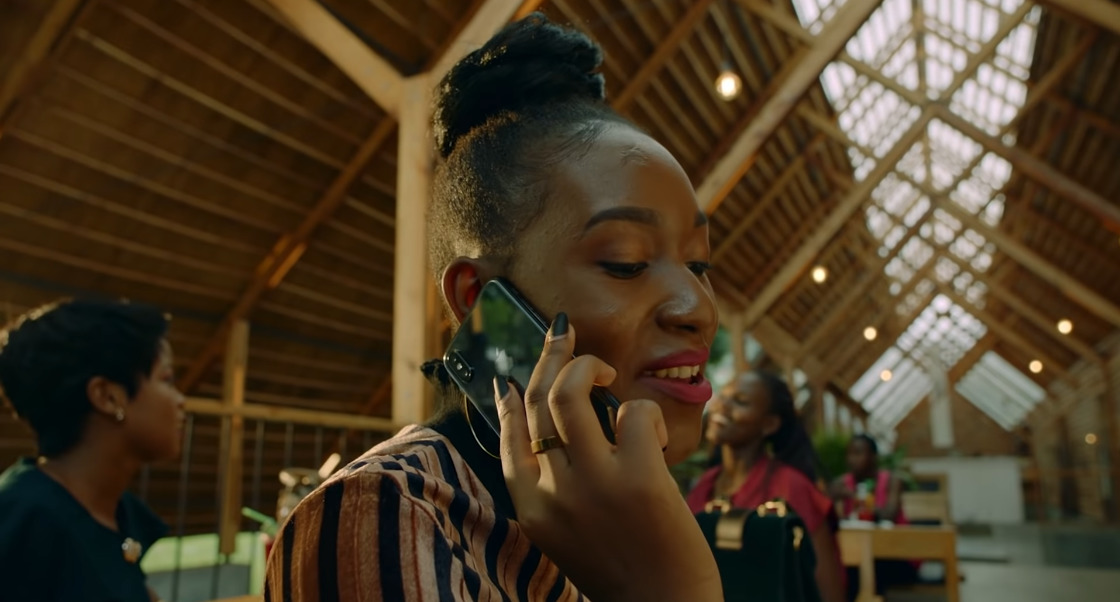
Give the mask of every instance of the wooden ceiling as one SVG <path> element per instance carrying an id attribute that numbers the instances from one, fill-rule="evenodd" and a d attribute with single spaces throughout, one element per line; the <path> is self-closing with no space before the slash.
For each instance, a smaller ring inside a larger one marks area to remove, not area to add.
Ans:
<path id="1" fill-rule="evenodd" d="M 185 387 L 194 394 L 220 395 L 220 358 L 231 323 L 245 318 L 253 322 L 246 399 L 256 402 L 387 416 L 386 389 L 392 351 L 399 90 L 408 77 L 442 66 L 463 51 L 452 42 L 488 12 L 540 10 L 586 30 L 604 46 L 609 99 L 676 154 L 711 212 L 716 285 L 724 306 L 782 361 L 847 392 L 940 293 L 988 327 L 975 349 L 994 350 L 1044 387 L 1096 353 L 1094 346 L 1120 325 L 1120 89 L 1109 80 L 1120 70 L 1120 4 L 1104 0 L 1047 0 L 1036 13 L 1018 1 L 968 0 L 993 14 L 995 27 L 978 43 L 931 16 L 879 34 L 886 50 L 870 57 L 852 35 L 882 27 L 898 0 L 820 0 L 821 18 L 798 17 L 790 0 L 555 0 L 521 3 L 496 0 L 26 0 L 0 4 L 0 307 L 10 315 L 57 296 L 85 292 L 125 296 L 161 305 L 176 316 L 172 336 Z M 988 71 L 1012 73 L 997 46 L 1025 22 L 1037 36 L 1017 112 L 1000 124 L 984 124 L 979 101 L 955 94 Z M 937 36 L 960 61 L 941 84 L 929 72 L 908 83 L 906 39 Z M 1006 161 L 1011 173 L 977 208 L 953 199 L 989 170 L 987 156 Z M 854 102 L 897 107 L 873 138 L 844 127 Z M 732 102 L 718 98 L 712 84 L 726 63 L 742 76 L 743 90 Z M 840 97 L 826 92 L 818 75 L 832 62 L 855 75 Z M 939 0 L 906 0 L 912 16 L 935 15 Z M 963 160 L 941 141 L 955 136 L 979 150 Z M 952 372 L 961 377 L 982 353 L 967 350 Z M 883 237 L 870 225 L 877 210 L 894 233 Z M 968 243 L 986 253 L 984 262 L 956 251 Z M 1054 331 L 1060 317 L 1076 324 L 1068 337 Z M 1023 366 L 1042 358 L 1047 369 L 1035 376 Z M 828 268 L 824 284 L 809 277 L 814 265 Z M 933 164 L 952 166 L 945 182 L 935 177 Z M 879 331 L 873 342 L 862 336 L 867 325 Z"/>

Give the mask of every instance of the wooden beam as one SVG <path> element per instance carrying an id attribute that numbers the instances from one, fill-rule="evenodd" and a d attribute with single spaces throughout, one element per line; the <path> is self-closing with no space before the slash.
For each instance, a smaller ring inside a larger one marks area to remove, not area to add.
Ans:
<path id="1" fill-rule="evenodd" d="M 1012 328 L 998 320 L 984 309 L 961 296 L 950 286 L 939 284 L 938 291 L 947 297 L 963 309 L 973 315 L 982 322 L 1001 339 L 1026 351 L 1045 363 L 1057 375 L 1062 379 L 1074 382 L 1069 372 L 1046 351 L 1035 345 Z"/>
<path id="2" fill-rule="evenodd" d="M 1054 320 L 1049 320 L 1027 302 L 992 278 L 990 274 L 983 274 L 974 269 L 969 262 L 962 261 L 954 254 L 941 247 L 941 256 L 948 259 L 962 270 L 972 275 L 974 279 L 983 282 L 994 297 L 1016 314 L 1022 317 L 1048 335 L 1048 337 L 1058 342 L 1080 356 L 1095 362 L 1100 362 L 1100 356 L 1089 346 L 1071 335 L 1060 335 L 1056 329 Z"/>
<path id="3" fill-rule="evenodd" d="M 866 293 L 874 284 L 883 282 L 883 270 L 897 256 L 913 237 L 918 235 L 920 228 L 933 216 L 932 205 L 917 222 L 908 228 L 904 236 L 885 258 L 875 253 L 873 263 L 866 265 L 863 277 L 855 286 L 850 287 L 838 303 L 829 307 L 829 312 L 824 319 L 811 333 L 795 356 L 795 360 L 799 360 L 809 354 L 836 325 L 846 316 L 848 308 L 866 298 Z"/>
<path id="4" fill-rule="evenodd" d="M 225 356 L 225 369 L 223 375 L 223 403 L 231 412 L 222 419 L 219 459 L 221 503 L 219 509 L 219 554 L 228 555 L 236 552 L 236 536 L 241 530 L 241 519 L 244 446 L 244 417 L 238 414 L 245 406 L 245 390 L 249 345 L 249 323 L 240 320 L 231 331 Z"/>
<path id="5" fill-rule="evenodd" d="M 1106 0 L 1042 0 L 1042 4 L 1046 5 L 1059 11 L 1073 16 L 1116 34 L 1120 34 L 1120 5 Z"/>
<path id="6" fill-rule="evenodd" d="M 760 148 L 783 123 L 789 113 L 809 88 L 817 82 L 821 72 L 859 29 L 870 15 L 880 4 L 882 0 L 849 0 L 833 18 L 811 46 L 807 46 L 788 63 L 787 71 L 776 79 L 748 114 L 751 120 L 742 133 L 704 179 L 697 190 L 698 201 L 708 214 L 713 213 L 752 165 Z"/>
<path id="7" fill-rule="evenodd" d="M 524 0 L 511 20 L 516 21 L 524 18 L 530 14 L 536 11 L 543 2 L 543 0 Z"/>
<path id="8" fill-rule="evenodd" d="M 872 192 L 886 176 L 894 170 L 897 163 L 924 132 L 934 113 L 928 108 L 902 136 L 888 154 L 877 161 L 875 167 L 864 180 L 854 184 L 816 230 L 784 265 L 780 271 L 769 282 L 755 299 L 751 300 L 744 319 L 749 330 L 769 309 L 839 231 L 847 224 L 854 213 L 869 199 Z"/>
<path id="9" fill-rule="evenodd" d="M 234 324 L 249 317 L 265 292 L 278 286 L 305 251 L 311 234 L 344 203 L 348 189 L 365 169 L 368 163 L 390 137 L 397 125 L 391 119 L 385 118 L 379 123 L 313 208 L 294 230 L 280 237 L 271 250 L 257 265 L 249 284 L 190 366 L 179 383 L 180 390 L 189 393 L 198 383 L 223 350 L 225 341 Z"/>
<path id="10" fill-rule="evenodd" d="M 1080 282 L 1036 252 L 1004 232 L 988 225 L 953 202 L 941 202 L 936 205 L 951 215 L 963 224 L 992 242 L 1005 254 L 1060 290 L 1065 296 L 1120 328 L 1120 307 Z M 928 195 L 932 192 L 927 187 L 923 187 Z M 937 194 L 931 194 L 931 198 L 936 198 Z"/>
<path id="11" fill-rule="evenodd" d="M 937 118 L 982 145 L 989 151 L 1003 157 L 1022 173 L 1102 220 L 1107 227 L 1115 232 L 1120 232 L 1120 206 L 1111 202 L 1050 166 L 1044 161 L 1033 156 L 1025 149 L 1015 146 L 1009 146 L 962 118 L 956 115 L 943 105 L 937 105 Z"/>
<path id="12" fill-rule="evenodd" d="M 403 76 L 348 28 L 337 20 L 321 3 L 315 0 L 266 0 L 282 15 L 287 19 L 291 26 L 341 70 L 387 113 L 396 118 L 400 109 Z"/>
<path id="13" fill-rule="evenodd" d="M 218 400 L 194 397 L 189 397 L 184 404 L 184 411 L 188 413 L 212 416 L 231 416 L 236 415 L 248 419 L 331 428 L 346 429 L 358 429 L 386 433 L 394 433 L 401 427 L 388 419 L 334 412 L 326 412 L 274 405 L 258 404 L 246 404 L 238 408 L 231 407 Z"/>
<path id="14" fill-rule="evenodd" d="M 691 6 L 686 13 L 682 15 L 671 30 L 637 72 L 626 84 L 623 90 L 611 103 L 616 111 L 623 112 L 632 104 L 662 68 L 669 59 L 675 54 L 686 37 L 694 32 L 698 23 L 707 13 L 710 6 L 714 0 L 693 0 Z"/>
<path id="15" fill-rule="evenodd" d="M 56 0 L 44 16 L 37 30 L 25 46 L 20 49 L 14 62 L 7 72 L 0 77 L 0 137 L 4 132 L 3 124 L 7 123 L 9 114 L 14 108 L 17 102 L 36 78 L 37 74 L 49 60 L 53 50 L 64 40 L 72 24 L 80 15 L 79 11 L 86 4 L 87 0 Z"/>
<path id="16" fill-rule="evenodd" d="M 745 330 L 743 326 L 742 316 L 741 312 L 735 312 L 730 314 L 725 322 L 729 333 L 729 342 L 733 359 L 733 366 L 736 373 L 744 372 L 750 368 L 748 361 L 745 355 Z"/>
<path id="17" fill-rule="evenodd" d="M 524 9 L 522 0 L 486 0 L 460 30 L 454 40 L 429 71 L 429 80 L 433 85 L 437 84 L 450 69 L 463 57 L 482 46 L 496 33 Z"/>
<path id="18" fill-rule="evenodd" d="M 431 286 L 431 274 L 428 268 L 426 223 L 434 164 L 434 144 L 430 137 L 428 124 L 431 88 L 425 75 L 409 79 L 404 89 L 406 101 L 402 105 L 397 166 L 396 246 L 395 253 L 393 303 L 392 414 L 394 422 L 401 424 L 422 423 L 429 387 L 419 367 L 427 358 L 431 329 L 437 326 L 428 321 L 427 287 Z"/>
<path id="19" fill-rule="evenodd" d="M 712 252 L 712 262 L 718 262 L 733 246 L 739 237 L 745 233 L 765 211 L 769 209 L 796 176 L 800 173 L 807 163 L 810 157 L 824 141 L 825 137 L 822 133 L 818 133 L 809 141 L 798 155 L 784 168 L 779 176 L 769 185 L 767 190 L 762 197 L 753 203 L 747 213 L 719 242 Z"/>

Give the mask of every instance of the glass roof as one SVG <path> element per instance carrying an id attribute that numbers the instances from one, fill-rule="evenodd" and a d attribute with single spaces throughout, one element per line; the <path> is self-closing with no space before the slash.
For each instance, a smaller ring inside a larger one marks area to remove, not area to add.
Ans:
<path id="1" fill-rule="evenodd" d="M 1004 198 L 1000 192 L 1011 176 L 1011 164 L 945 123 L 934 118 L 891 173 L 874 189 L 865 211 L 867 227 L 880 244 L 879 256 L 887 261 L 884 271 L 901 317 L 916 317 L 904 333 L 854 384 L 849 394 L 871 412 L 869 430 L 890 432 L 931 390 L 930 372 L 951 369 L 988 331 L 968 308 L 983 308 L 987 288 L 979 278 L 991 267 L 994 245 L 937 206 L 950 201 L 993 226 L 1003 217 Z M 921 114 L 922 108 L 865 74 L 869 68 L 930 100 L 946 99 L 952 112 L 1008 144 L 1014 143 L 1011 124 L 1025 100 L 1040 10 L 1019 0 L 885 0 L 846 46 L 846 54 L 826 67 L 820 78 L 841 129 L 850 141 L 848 150 L 856 181 L 865 179 Z M 1006 381 L 1031 382 L 1019 369 L 990 351 L 956 386 L 959 393 L 1008 429 L 1027 414 L 1010 408 L 1034 407 L 1034 391 L 1026 387 L 992 386 L 989 372 Z M 799 20 L 812 33 L 820 32 L 846 0 L 793 0 Z M 969 67 L 996 37 L 1003 39 L 978 67 Z"/>

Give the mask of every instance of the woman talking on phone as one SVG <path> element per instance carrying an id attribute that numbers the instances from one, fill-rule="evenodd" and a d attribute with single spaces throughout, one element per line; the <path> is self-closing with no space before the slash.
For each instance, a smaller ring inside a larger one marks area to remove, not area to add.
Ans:
<path id="1" fill-rule="evenodd" d="M 408 427 L 340 472 L 297 507 L 281 531 L 269 562 L 266 599 L 367 601 L 470 600 L 722 601 L 718 571 L 708 546 L 666 467 L 685 458 L 698 445 L 704 404 L 712 394 L 703 370 L 718 321 L 708 276 L 708 226 L 688 178 L 671 153 L 605 104 L 600 49 L 583 34 L 556 26 L 537 13 L 508 27 L 449 71 L 438 89 L 433 123 L 440 157 L 430 215 L 431 261 L 447 306 L 460 324 L 488 280 L 503 277 L 552 324 L 538 365 L 527 383 L 494 382 L 501 434 L 496 435 L 453 387 L 443 387 L 444 411 L 428 425 Z M 614 445 L 605 438 L 589 398 L 594 384 L 606 387 L 623 402 L 617 416 Z"/>

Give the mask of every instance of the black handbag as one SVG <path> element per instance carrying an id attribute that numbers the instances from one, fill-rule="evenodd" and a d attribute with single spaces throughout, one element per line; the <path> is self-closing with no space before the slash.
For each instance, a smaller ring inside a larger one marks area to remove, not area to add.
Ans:
<path id="1" fill-rule="evenodd" d="M 815 578 L 816 557 L 803 520 L 781 500 L 767 502 L 754 509 L 732 508 L 726 500 L 712 500 L 696 518 L 712 550 L 719 568 L 726 602 L 822 602 Z"/>

